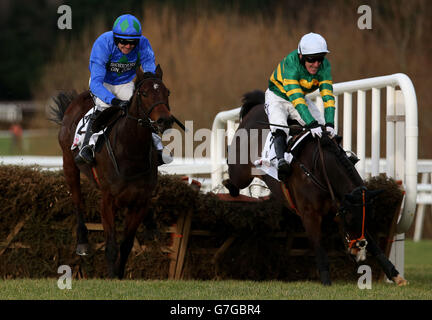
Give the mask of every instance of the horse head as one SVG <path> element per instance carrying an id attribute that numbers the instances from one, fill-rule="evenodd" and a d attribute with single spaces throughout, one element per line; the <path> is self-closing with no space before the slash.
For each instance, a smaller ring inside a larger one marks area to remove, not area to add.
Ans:
<path id="1" fill-rule="evenodd" d="M 141 117 L 144 113 L 144 121 L 148 121 L 156 132 L 162 133 L 166 130 L 172 127 L 174 121 L 170 111 L 168 97 L 170 93 L 162 81 L 163 72 L 159 64 L 156 69 L 155 73 L 148 72 L 144 73 L 141 69 L 137 69 L 137 75 L 135 85 L 135 89 L 129 113 L 137 118 L 142 119 Z"/>
<path id="2" fill-rule="evenodd" d="M 339 214 L 342 219 L 342 226 L 348 245 L 348 252 L 355 256 L 357 262 L 366 260 L 366 248 L 367 244 L 366 235 L 366 225 L 373 217 L 373 208 L 372 206 L 374 198 L 384 191 L 382 190 L 369 190 L 364 186 L 356 187 L 351 193 L 346 194 L 342 204 L 339 210 Z"/>

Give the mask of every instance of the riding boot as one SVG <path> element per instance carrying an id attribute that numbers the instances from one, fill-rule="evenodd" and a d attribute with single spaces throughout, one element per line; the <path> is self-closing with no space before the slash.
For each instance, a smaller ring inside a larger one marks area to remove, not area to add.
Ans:
<path id="1" fill-rule="evenodd" d="M 275 150 L 277 160 L 278 158 L 278 163 L 277 167 L 278 171 L 278 180 L 284 181 L 291 173 L 291 166 L 289 162 L 285 158 L 285 153 L 287 149 L 287 145 L 286 140 L 287 137 L 285 132 L 281 130 L 276 130 L 273 134 L 273 139 Z"/>
<path id="2" fill-rule="evenodd" d="M 94 146 L 89 144 L 90 137 L 93 135 L 92 125 L 96 117 L 96 113 L 93 113 L 89 118 L 84 138 L 83 145 L 77 156 L 75 158 L 75 162 L 78 164 L 84 164 L 82 163 L 92 164 L 94 161 Z"/>

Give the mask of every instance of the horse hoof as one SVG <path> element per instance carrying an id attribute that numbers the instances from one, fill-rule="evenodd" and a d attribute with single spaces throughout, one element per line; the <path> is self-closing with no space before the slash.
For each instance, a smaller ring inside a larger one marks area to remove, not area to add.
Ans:
<path id="1" fill-rule="evenodd" d="M 404 286 L 408 285 L 408 281 L 399 275 L 396 275 L 398 276 L 392 278 L 393 281 L 399 286 Z"/>
<path id="2" fill-rule="evenodd" d="M 82 256 L 87 256 L 88 254 L 88 244 L 78 244 L 76 250 L 76 254 Z"/>

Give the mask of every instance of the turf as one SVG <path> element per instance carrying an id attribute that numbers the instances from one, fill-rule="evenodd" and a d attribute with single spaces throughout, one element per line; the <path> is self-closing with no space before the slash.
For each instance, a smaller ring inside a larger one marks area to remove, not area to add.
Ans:
<path id="1" fill-rule="evenodd" d="M 372 289 L 359 289 L 356 282 L 337 281 L 330 287 L 325 287 L 316 282 L 248 281 L 198 281 L 194 280 L 182 281 L 154 280 L 149 281 L 133 280 L 120 281 L 116 280 L 73 280 L 71 289 L 59 289 L 56 278 L 48 279 L 31 280 L 27 279 L 7 280 L 0 280 L 0 299 L 15 300 L 134 300 L 257 300 L 432 300 L 432 240 L 425 240 L 415 243 L 407 239 L 405 257 L 405 276 L 409 282 L 408 286 L 398 287 L 391 283 L 383 282 L 372 283 Z"/>

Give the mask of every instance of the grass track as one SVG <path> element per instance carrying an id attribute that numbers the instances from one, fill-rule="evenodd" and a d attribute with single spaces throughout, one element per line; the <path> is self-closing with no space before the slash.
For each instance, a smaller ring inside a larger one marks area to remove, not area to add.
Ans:
<path id="1" fill-rule="evenodd" d="M 197 281 L 193 280 L 187 281 L 153 281 L 129 280 L 122 281 L 114 280 L 87 280 L 73 281 L 71 290 L 60 290 L 57 285 L 57 279 L 46 279 L 32 280 L 28 279 L 6 280 L 0 280 L 0 299 L 25 300 L 29 299 L 46 300 L 71 300 L 80 299 L 103 300 L 107 299 L 122 300 L 142 299 L 147 300 L 155 299 L 160 300 L 235 300 L 239 299 L 254 300 L 285 300 L 289 299 L 308 300 L 319 300 L 323 299 L 338 300 L 410 300 L 414 299 L 425 300 L 432 300 L 432 240 L 416 243 L 406 240 L 406 251 L 405 276 L 411 283 L 406 287 L 397 287 L 393 284 L 387 283 L 373 283 L 371 290 L 361 290 L 357 287 L 357 283 L 345 282 L 334 282 L 331 287 L 324 287 L 316 282 L 292 282 L 270 281 L 259 282 L 251 281 Z"/>

